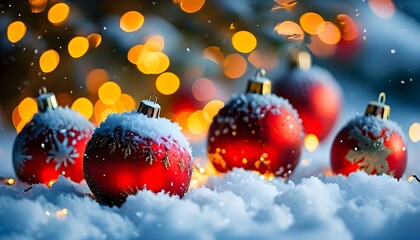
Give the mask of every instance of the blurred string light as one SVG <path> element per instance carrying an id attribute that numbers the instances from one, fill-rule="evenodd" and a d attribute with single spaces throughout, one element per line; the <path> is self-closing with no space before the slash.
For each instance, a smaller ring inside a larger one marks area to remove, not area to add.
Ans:
<path id="1" fill-rule="evenodd" d="M 93 94 L 98 92 L 100 86 L 109 80 L 109 76 L 106 70 L 98 68 L 99 69 L 94 69 L 89 72 L 86 77 L 86 87 L 89 93 Z"/>
<path id="2" fill-rule="evenodd" d="M 96 33 L 93 33 L 91 34 L 86 37 L 89 43 L 89 47 L 97 48 L 100 44 L 102 40 L 102 36 L 100 34 Z"/>
<path id="3" fill-rule="evenodd" d="M 341 38 L 347 41 L 351 41 L 357 38 L 358 36 L 358 28 L 355 22 L 352 18 L 345 14 L 339 14 L 338 16 L 337 14 L 336 20 L 338 23 L 339 27 L 341 30 Z"/>
<path id="4" fill-rule="evenodd" d="M 106 82 L 99 88 L 98 93 L 99 99 L 104 103 L 108 105 L 112 105 L 113 104 L 118 100 L 121 94 L 121 89 L 117 83 L 110 81 L 108 82 Z"/>
<path id="5" fill-rule="evenodd" d="M 210 46 L 208 47 L 207 47 L 203 50 L 202 55 L 205 58 L 213 62 L 218 65 L 222 65 L 222 64 L 224 60 L 224 55 L 220 48 L 216 46 Z"/>
<path id="6" fill-rule="evenodd" d="M 31 12 L 34 13 L 39 13 L 45 10 L 47 4 L 47 0 L 28 0 L 30 7 Z"/>
<path id="7" fill-rule="evenodd" d="M 307 46 L 313 54 L 319 57 L 323 57 L 325 58 L 334 56 L 337 50 L 337 45 L 333 45 L 324 43 L 319 37 L 318 35 L 311 35 L 310 38 L 310 42 Z"/>
<path id="8" fill-rule="evenodd" d="M 391 18 L 394 15 L 395 11 L 395 6 L 392 0 L 368 0 L 368 5 L 374 14 L 380 18 L 387 19 Z"/>
<path id="9" fill-rule="evenodd" d="M 44 73 L 48 73 L 51 72 L 58 66 L 60 59 L 59 55 L 55 50 L 51 49 L 46 51 L 40 56 L 39 63 L 41 69 Z"/>
<path id="10" fill-rule="evenodd" d="M 286 10 L 290 10 L 296 6 L 297 5 L 297 1 L 295 0 L 275 0 L 273 1 L 277 3 L 272 7 L 272 11 L 284 9 Z"/>
<path id="11" fill-rule="evenodd" d="M 47 17 L 50 22 L 56 25 L 58 25 L 64 22 L 67 18 L 70 12 L 70 8 L 66 3 L 62 3 L 62 2 L 54 5 L 49 9 Z"/>
<path id="12" fill-rule="evenodd" d="M 416 123 L 418 122 L 414 123 L 410 126 L 409 131 L 409 137 L 411 140 L 411 141 L 415 142 L 420 141 L 420 123 Z"/>
<path id="13" fill-rule="evenodd" d="M 207 182 L 209 177 L 218 175 L 217 171 L 213 166 L 210 161 L 206 161 L 206 164 L 203 166 L 197 163 L 203 161 L 203 159 L 199 157 L 194 159 L 195 164 L 193 166 L 193 172 L 191 177 L 190 188 L 195 188 L 203 186 Z"/>
<path id="14" fill-rule="evenodd" d="M 140 13 L 136 11 L 129 11 L 122 15 L 120 19 L 120 27 L 123 31 L 128 32 L 132 32 L 136 31 L 141 28 L 144 22 L 144 16 Z"/>
<path id="15" fill-rule="evenodd" d="M 173 0 L 174 3 L 179 4 L 180 7 L 184 12 L 189 13 L 194 13 L 198 11 L 204 6 L 205 2 L 205 0 Z"/>
<path id="16" fill-rule="evenodd" d="M 59 219 L 64 219 L 68 213 L 68 209 L 66 208 L 62 208 L 64 209 L 57 210 L 55 213 L 56 217 Z"/>
<path id="17" fill-rule="evenodd" d="M 194 111 L 188 118 L 187 123 L 188 129 L 191 133 L 196 134 L 201 134 L 207 131 L 210 124 L 209 120 L 208 122 L 209 117 L 204 115 L 207 115 L 207 113 L 201 110 L 196 110 L 198 111 Z"/>
<path id="18" fill-rule="evenodd" d="M 68 45 L 68 51 L 71 57 L 75 58 L 79 58 L 83 56 L 87 51 L 89 47 L 89 42 L 87 38 L 81 36 L 77 36 L 70 40 L 70 41 Z"/>
<path id="19" fill-rule="evenodd" d="M 224 60 L 223 65 L 223 69 L 224 73 L 228 78 L 232 78 L 233 79 L 241 77 L 246 72 L 247 68 L 247 62 L 244 57 L 243 58 L 240 54 L 234 53 L 227 55 Z"/>
<path id="20" fill-rule="evenodd" d="M 307 33 L 312 35 L 317 34 L 317 30 L 319 26 L 323 23 L 324 23 L 324 19 L 319 14 L 312 12 L 307 12 L 302 15 L 299 20 L 302 28 Z"/>
<path id="21" fill-rule="evenodd" d="M 89 119 L 92 117 L 93 113 L 93 106 L 92 102 L 88 99 L 83 97 L 76 99 L 73 103 L 71 107 L 74 110 L 78 112 L 82 115 L 87 119 Z"/>
<path id="22" fill-rule="evenodd" d="M 235 49 L 239 52 L 244 53 L 249 53 L 254 50 L 257 45 L 257 40 L 255 36 L 251 33 L 247 31 L 239 31 L 234 34 L 231 39 L 232 44 Z"/>
<path id="23" fill-rule="evenodd" d="M 136 65 L 139 71 L 145 74 L 158 74 L 162 73 L 167 70 L 170 64 L 170 59 L 166 54 L 162 52 L 165 43 L 163 37 L 159 35 L 154 35 L 146 39 L 144 45 L 140 44 L 134 46 L 130 48 L 127 54 L 127 58 L 131 63 Z"/>
<path id="24" fill-rule="evenodd" d="M 267 52 L 263 52 L 259 50 L 253 50 L 249 55 L 247 59 L 255 68 L 263 68 L 267 70 L 272 70 L 276 68 L 279 63 L 279 59 L 277 54 L 272 52 L 271 53 Z"/>
<path id="25" fill-rule="evenodd" d="M 274 30 L 282 37 L 287 40 L 294 41 L 303 41 L 304 37 L 304 34 L 302 28 L 296 23 L 292 21 L 283 21 L 275 26 Z"/>
<path id="26" fill-rule="evenodd" d="M 319 142 L 319 141 L 316 135 L 312 134 L 307 134 L 304 140 L 305 149 L 306 148 L 309 152 L 313 152 L 317 149 Z"/>
<path id="27" fill-rule="evenodd" d="M 25 24 L 23 22 L 19 21 L 15 21 L 11 23 L 10 23 L 7 28 L 7 37 L 10 42 L 15 43 L 19 41 L 25 36 L 27 28 Z"/>
<path id="28" fill-rule="evenodd" d="M 199 101 L 210 101 L 216 94 L 216 87 L 213 82 L 210 79 L 206 78 L 199 78 L 193 83 L 191 87 L 194 98 Z"/>
<path id="29" fill-rule="evenodd" d="M 157 77 L 157 78 L 155 82 L 156 87 L 159 92 L 165 95 L 170 95 L 176 92 L 178 89 L 180 85 L 180 81 L 178 77 L 178 76 L 171 72 L 166 72 L 161 74 Z"/>
<path id="30" fill-rule="evenodd" d="M 321 41 L 322 41 L 327 44 L 334 45 L 332 44 L 337 44 L 340 40 L 341 39 L 341 35 L 340 31 L 337 26 L 333 23 L 328 21 L 326 21 L 322 23 L 317 27 L 317 34 Z"/>

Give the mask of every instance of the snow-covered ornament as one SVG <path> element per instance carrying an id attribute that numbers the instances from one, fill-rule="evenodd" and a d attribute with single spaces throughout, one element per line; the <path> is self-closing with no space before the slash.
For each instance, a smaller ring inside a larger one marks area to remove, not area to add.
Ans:
<path id="1" fill-rule="evenodd" d="M 313 65 L 311 55 L 306 51 L 299 49 L 293 53 L 291 67 L 289 71 L 277 81 L 274 81 L 273 92 L 278 95 L 288 99 L 298 112 L 301 119 L 304 130 L 306 134 L 314 134 L 321 141 L 327 137 L 337 120 L 341 109 L 341 89 L 335 79 L 326 69 Z"/>
<path id="2" fill-rule="evenodd" d="M 385 104 L 385 93 L 381 93 L 378 98 L 378 102 L 370 102 L 367 107 L 364 115 L 358 115 L 348 122 L 337 135 L 333 143 L 331 151 L 331 165 L 334 173 L 347 175 L 358 170 L 362 170 L 370 174 L 387 174 L 397 178 L 401 178 L 406 168 L 407 152 L 404 134 L 399 126 L 394 122 L 389 120 L 390 111 L 390 107 Z"/>
<path id="3" fill-rule="evenodd" d="M 303 134 L 301 122 L 296 111 L 288 101 L 271 93 L 271 81 L 265 77 L 265 70 L 261 69 L 257 71 L 255 78 L 249 79 L 247 93 L 234 95 L 218 113 L 214 118 L 209 130 L 208 137 L 208 152 L 210 160 L 218 172 L 225 172 L 234 168 L 242 168 L 258 172 L 269 179 L 276 176 L 287 177 L 292 173 L 298 163 L 301 153 L 303 142 Z"/>
<path id="4" fill-rule="evenodd" d="M 140 105 L 138 111 L 127 112 L 120 114 L 110 114 L 104 122 L 96 129 L 86 148 L 83 165 L 87 184 L 98 201 L 107 205 L 123 205 L 128 195 L 134 194 L 143 189 L 147 189 L 156 193 L 163 191 L 173 195 L 183 196 L 188 190 L 192 172 L 192 158 L 190 145 L 187 140 L 182 134 L 178 125 L 165 118 L 160 118 L 160 105 L 156 103 L 157 99 L 156 94 L 151 94 L 148 100 L 143 100 Z M 150 101 L 153 96 L 155 101 Z"/>
<path id="5" fill-rule="evenodd" d="M 12 155 L 13 164 L 16 174 L 20 180 L 30 183 L 43 183 L 49 185 L 58 179 L 58 175 L 63 175 L 78 183 L 84 179 L 82 167 L 83 156 L 86 145 L 92 134 L 94 126 L 85 118 L 76 112 L 66 107 L 59 107 L 54 94 L 48 93 L 45 87 L 41 87 L 39 91 L 40 95 L 37 99 L 38 111 L 31 120 L 22 130 L 17 136 L 14 143 Z"/>

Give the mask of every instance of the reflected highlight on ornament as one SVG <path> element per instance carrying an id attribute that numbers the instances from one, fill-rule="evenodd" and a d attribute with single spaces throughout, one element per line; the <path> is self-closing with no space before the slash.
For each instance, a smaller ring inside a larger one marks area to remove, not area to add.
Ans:
<path id="1" fill-rule="evenodd" d="M 409 137 L 411 140 L 411 141 L 415 142 L 420 141 L 420 123 L 414 123 L 410 126 L 409 131 Z"/>
<path id="2" fill-rule="evenodd" d="M 60 59 L 59 55 L 55 50 L 51 49 L 46 51 L 40 56 L 39 63 L 41 69 L 44 73 L 48 73 L 51 72 L 58 66 Z"/>
<path id="3" fill-rule="evenodd" d="M 303 41 L 304 35 L 302 28 L 296 23 L 291 21 L 284 21 L 284 22 L 277 24 L 274 29 L 280 36 L 287 40 L 294 41 Z"/>
<path id="4" fill-rule="evenodd" d="M 305 149 L 306 148 L 309 152 L 313 152 L 317 149 L 319 142 L 319 141 L 316 135 L 312 134 L 307 134 L 304 140 Z"/>
<path id="5" fill-rule="evenodd" d="M 68 16 L 70 11 L 70 7 L 65 3 L 57 3 L 49 9 L 48 13 L 48 17 L 47 15 L 49 21 L 54 24 L 59 24 L 63 22 L 67 19 Z"/>
<path id="6" fill-rule="evenodd" d="M 110 105 L 115 103 L 119 98 L 121 94 L 121 89 L 117 83 L 113 82 L 110 81 L 105 83 L 100 87 L 98 91 L 98 95 L 101 101 L 106 104 Z"/>
<path id="7" fill-rule="evenodd" d="M 45 10 L 47 4 L 47 0 L 29 0 L 30 9 L 32 13 L 39 13 Z"/>
<path id="8" fill-rule="evenodd" d="M 334 45 L 332 44 L 337 44 L 340 40 L 341 39 L 341 35 L 340 31 L 337 26 L 334 23 L 327 21 L 318 26 L 317 31 L 318 36 L 321 41 L 327 44 Z"/>
<path id="9" fill-rule="evenodd" d="M 23 22 L 19 21 L 15 21 L 15 22 L 10 23 L 7 28 L 7 37 L 10 42 L 15 43 L 19 41 L 25 36 L 27 28 L 25 24 Z"/>
<path id="10" fill-rule="evenodd" d="M 307 12 L 301 16 L 299 20 L 301 26 L 304 31 L 312 35 L 317 34 L 317 28 L 318 28 L 320 24 L 324 23 L 324 19 L 319 14 L 312 12 Z"/>
<path id="11" fill-rule="evenodd" d="M 173 73 L 169 72 L 165 72 L 158 76 L 155 83 L 157 90 L 161 93 L 165 95 L 170 95 L 176 92 L 178 89 L 180 85 L 180 81 L 178 77 L 178 76 Z"/>
<path id="12" fill-rule="evenodd" d="M 90 100 L 86 98 L 82 97 L 80 98 L 79 98 L 75 101 L 73 103 L 71 107 L 71 108 L 77 112 L 78 112 L 87 119 L 90 119 L 93 114 L 93 106 Z"/>
<path id="13" fill-rule="evenodd" d="M 69 42 L 68 47 L 68 51 L 70 55 L 74 58 L 79 58 L 83 56 L 87 51 L 89 47 L 89 40 L 84 37 L 78 36 L 76 37 L 75 37 Z"/>
<path id="14" fill-rule="evenodd" d="M 368 5 L 372 12 L 380 18 L 387 19 L 391 18 L 394 14 L 395 10 L 395 6 L 392 0 L 368 0 Z"/>
<path id="15" fill-rule="evenodd" d="M 102 39 L 101 35 L 96 33 L 93 33 L 91 34 L 86 37 L 89 43 L 89 46 L 95 48 L 97 48 L 100 44 L 102 40 Z"/>
<path id="16" fill-rule="evenodd" d="M 238 52 L 245 53 L 249 53 L 254 50 L 257 45 L 257 40 L 255 36 L 251 33 L 247 31 L 240 31 L 235 33 L 232 37 L 231 41 L 233 46 Z"/>
<path id="17" fill-rule="evenodd" d="M 198 11 L 202 8 L 205 3 L 205 0 L 174 0 L 174 3 L 176 3 L 180 5 L 180 7 L 184 12 L 189 13 L 194 13 Z"/>
<path id="18" fill-rule="evenodd" d="M 123 31 L 128 32 L 132 32 L 136 31 L 141 28 L 144 22 L 144 16 L 140 13 L 136 11 L 130 11 L 126 13 L 120 18 L 120 27 Z"/>
<path id="19" fill-rule="evenodd" d="M 224 73 L 228 78 L 232 78 L 233 79 L 241 77 L 246 72 L 247 68 L 247 63 L 245 59 L 240 55 L 236 53 L 232 53 L 234 54 L 229 54 L 225 59 L 223 64 L 224 68 Z"/>

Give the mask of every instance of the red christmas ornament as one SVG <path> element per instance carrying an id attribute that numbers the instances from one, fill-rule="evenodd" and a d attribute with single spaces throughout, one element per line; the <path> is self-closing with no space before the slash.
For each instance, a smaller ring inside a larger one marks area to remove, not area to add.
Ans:
<path id="1" fill-rule="evenodd" d="M 331 164 L 333 172 L 337 174 L 349 175 L 351 173 L 359 170 L 363 170 L 369 174 L 387 174 L 401 179 L 406 167 L 407 155 L 406 144 L 404 140 L 404 135 L 399 126 L 394 122 L 389 120 L 390 108 L 385 102 L 385 94 L 381 93 L 377 102 L 370 102 L 367 107 L 364 116 L 357 116 L 346 124 L 338 134 L 333 143 L 331 151 Z"/>
<path id="2" fill-rule="evenodd" d="M 275 95 L 271 94 L 271 82 L 265 76 L 265 71 L 262 69 L 257 72 L 255 79 L 249 79 L 247 93 L 233 96 L 219 112 L 214 118 L 209 130 L 208 137 L 208 152 L 210 160 L 218 172 L 225 172 L 236 167 L 258 172 L 269 178 L 276 176 L 288 177 L 292 172 L 298 163 L 301 152 L 303 141 L 302 125 L 297 113 L 289 103 L 289 102 Z"/>
<path id="3" fill-rule="evenodd" d="M 57 106 L 57 102 L 54 94 L 47 92 L 45 87 L 42 87 L 37 101 L 39 112 L 35 114 L 31 121 L 27 124 L 17 136 L 14 143 L 13 150 L 13 163 L 16 174 L 19 179 L 28 183 L 43 183 L 49 185 L 57 180 L 59 175 L 63 175 L 78 183 L 84 179 L 82 167 L 83 156 L 86 145 L 92 134 L 94 126 L 85 118 L 67 107 L 63 108 Z"/>
<path id="4" fill-rule="evenodd" d="M 341 90 L 334 78 L 327 70 L 316 66 L 311 66 L 311 56 L 306 51 L 300 51 L 295 54 L 294 59 L 293 67 L 287 74 L 274 84 L 274 93 L 289 100 L 292 105 L 296 108 L 302 121 L 303 128 L 306 134 L 314 134 L 320 141 L 326 138 L 332 129 L 339 115 L 341 107 Z"/>
<path id="5" fill-rule="evenodd" d="M 156 103 L 157 97 L 153 94 L 155 101 L 143 100 L 137 112 L 127 112 L 120 114 L 111 114 L 95 131 L 87 146 L 83 165 L 87 184 L 99 202 L 109 205 L 123 205 L 128 195 L 137 193 L 140 189 L 146 189 L 156 192 L 165 191 L 172 195 L 178 195 L 182 197 L 188 190 L 192 172 L 192 159 L 190 145 L 180 131 L 179 126 L 164 118 L 159 118 L 160 106 Z"/>

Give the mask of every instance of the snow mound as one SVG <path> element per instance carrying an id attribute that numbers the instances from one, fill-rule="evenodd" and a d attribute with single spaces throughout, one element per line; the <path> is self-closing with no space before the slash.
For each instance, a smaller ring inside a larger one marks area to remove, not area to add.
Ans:
<path id="1" fill-rule="evenodd" d="M 149 191 L 140 191 L 136 196 L 129 196 L 122 208 L 102 206 L 87 196 L 89 192 L 85 184 L 76 184 L 62 177 L 50 188 L 35 184 L 31 190 L 23 192 L 28 186 L 20 183 L 11 186 L 0 184 L 0 239 L 30 239 L 35 238 L 52 239 L 227 239 L 334 239 L 338 237 L 342 239 L 406 239 L 416 237 L 420 234 L 420 229 L 416 227 L 420 214 L 420 183 L 394 179 L 386 175 L 372 176 L 362 172 L 353 173 L 349 177 L 337 176 L 324 176 L 305 178 L 296 183 L 278 178 L 269 183 L 254 173 L 240 169 L 235 170 L 224 175 L 212 177 L 204 187 L 192 189 L 182 199 L 162 193 L 154 194 Z M 65 208 L 68 214 L 62 214 Z"/>

